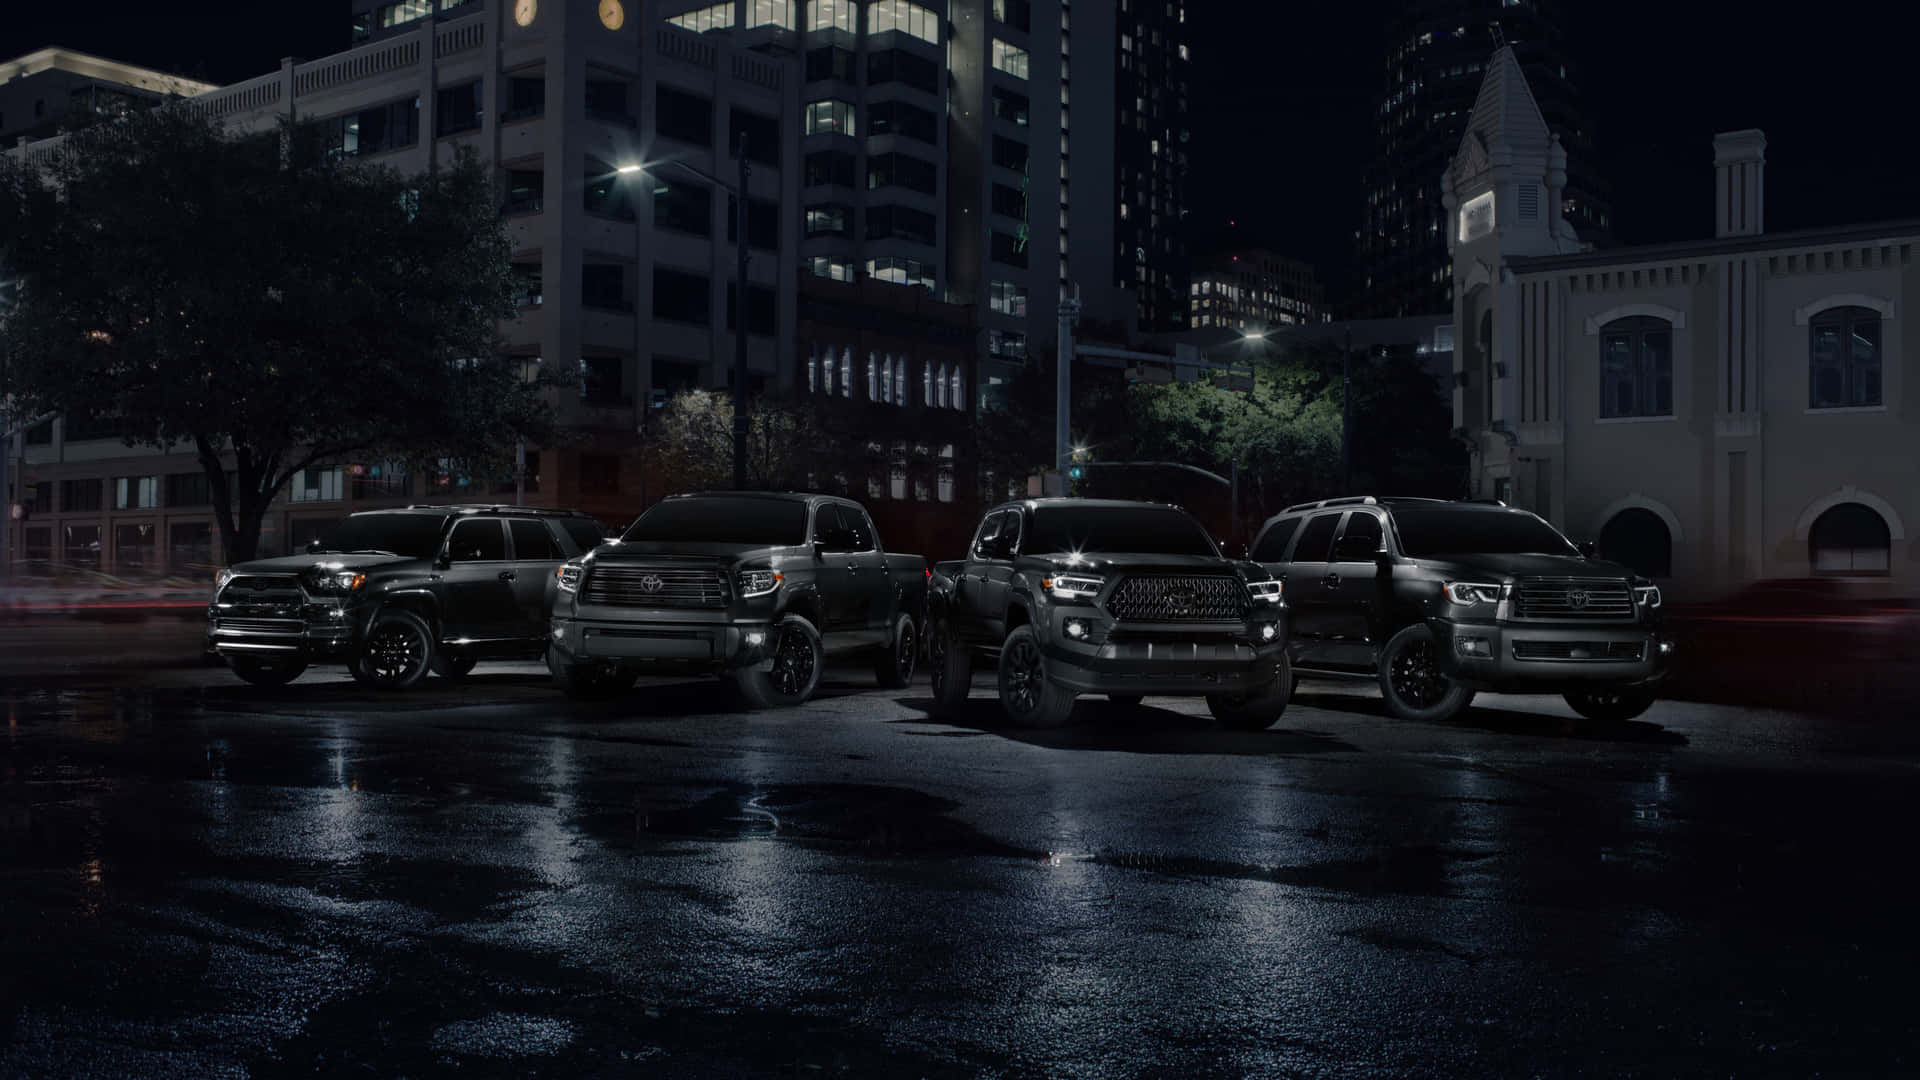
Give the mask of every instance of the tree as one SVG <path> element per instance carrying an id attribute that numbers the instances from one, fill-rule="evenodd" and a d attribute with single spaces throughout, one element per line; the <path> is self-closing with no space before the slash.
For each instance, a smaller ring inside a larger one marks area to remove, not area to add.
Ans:
<path id="1" fill-rule="evenodd" d="M 509 247 L 490 172 L 468 153 L 451 165 L 414 178 L 344 159 L 329 147 L 321 124 L 286 124 L 262 135 L 236 133 L 177 105 L 142 112 L 71 135 L 46 172 L 20 159 L 0 161 L 0 265 L 19 283 L 17 298 L 0 323 L 0 388 L 25 415 L 49 410 L 108 426 L 128 447 L 192 445 L 208 480 L 228 559 L 254 558 L 265 509 L 298 470 L 365 454 L 420 464 L 444 460 L 476 476 L 506 469 L 517 439 L 544 442 L 553 424 L 543 391 L 564 373 L 533 374 L 499 354 L 498 324 L 514 316 Z"/>
<path id="2" fill-rule="evenodd" d="M 646 456 L 664 480 L 663 493 L 732 488 L 732 392 L 689 389 L 672 395 L 649 426 Z M 815 415 L 797 404 L 781 399 L 757 397 L 750 404 L 747 467 L 748 485 L 754 488 L 797 488 L 805 486 L 805 474 L 818 467 L 823 442 Z"/>

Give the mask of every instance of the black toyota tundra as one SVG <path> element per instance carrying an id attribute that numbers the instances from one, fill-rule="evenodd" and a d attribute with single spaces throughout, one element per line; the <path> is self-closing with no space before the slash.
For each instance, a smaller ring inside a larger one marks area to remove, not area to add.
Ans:
<path id="1" fill-rule="evenodd" d="M 931 609 L 929 662 L 936 707 L 950 711 L 967 697 L 975 659 L 997 662 L 999 701 L 1015 723 L 1044 727 L 1065 722 L 1079 693 L 1103 694 L 1113 701 L 1137 705 L 1144 696 L 1205 696 L 1210 710 L 1225 726 L 1258 730 L 1268 726 L 1283 713 L 1292 686 L 1286 653 L 1287 611 L 1279 583 L 1257 565 L 1227 560 L 1198 521 L 1176 506 L 1131 501 L 1049 498 L 1008 503 L 985 514 L 966 559 L 936 564 Z"/>
<path id="2" fill-rule="evenodd" d="M 385 689 L 413 686 L 431 670 L 448 677 L 464 676 L 481 659 L 538 659 L 544 651 L 556 567 L 598 544 L 605 531 L 597 520 L 581 512 L 509 506 L 443 505 L 355 513 L 298 555 L 246 562 L 219 570 L 208 612 L 208 644 L 243 680 L 274 686 L 293 680 L 315 661 L 345 662 L 356 679 Z"/>
<path id="3" fill-rule="evenodd" d="M 1574 710 L 1590 718 L 1620 720 L 1637 716 L 1651 705 L 1673 646 L 1661 632 L 1660 589 L 1624 566 L 1594 558 L 1537 515 L 1501 503 L 1359 496 L 1296 505 L 1266 521 L 1250 556 L 1284 581 L 1292 617 L 1291 659 L 1297 673 L 1376 678 L 1388 710 L 1402 719 L 1445 720 L 1465 709 L 1477 691 L 1560 693 Z"/>
<path id="4" fill-rule="evenodd" d="M 799 705 L 813 695 L 828 656 L 869 653 L 882 686 L 905 687 L 915 673 L 929 575 L 922 557 L 885 552 L 863 506 L 824 494 L 726 492 L 674 495 L 649 508 L 617 539 L 559 568 L 547 658 L 556 680 L 572 696 L 603 696 L 630 687 L 641 673 L 692 670 L 718 673 L 756 707 Z"/>

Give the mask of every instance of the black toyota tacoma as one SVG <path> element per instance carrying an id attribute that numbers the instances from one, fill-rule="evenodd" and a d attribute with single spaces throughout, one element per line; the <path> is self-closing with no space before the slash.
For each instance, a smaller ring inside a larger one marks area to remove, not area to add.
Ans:
<path id="1" fill-rule="evenodd" d="M 706 671 L 721 675 L 755 707 L 799 705 L 814 694 L 828 656 L 868 653 L 881 686 L 904 687 L 912 680 L 919 652 L 929 573 L 921 556 L 886 553 L 863 506 L 844 498 L 794 493 L 725 492 L 673 495 L 647 510 L 617 539 L 559 568 L 547 659 L 556 680 L 573 696 L 603 696 L 630 687 L 641 672 Z"/>
<path id="2" fill-rule="evenodd" d="M 245 681 L 266 685 L 286 684 L 317 661 L 345 662 L 356 679 L 385 689 L 413 686 L 431 670 L 448 677 L 464 676 L 480 659 L 537 659 L 543 654 L 557 566 L 598 544 L 605 531 L 597 520 L 581 512 L 509 506 L 441 505 L 355 513 L 297 555 L 245 562 L 218 571 L 208 614 L 208 645 Z"/>
<path id="3" fill-rule="evenodd" d="M 1202 526 L 1182 509 L 1168 504 L 1052 497 L 1008 503 L 985 514 L 967 558 L 935 565 L 928 656 L 936 708 L 949 711 L 967 698 L 974 660 L 997 662 L 999 699 L 1015 723 L 1044 727 L 1066 722 L 1077 694 L 1094 693 L 1124 704 L 1138 704 L 1144 696 L 1204 696 L 1213 715 L 1230 728 L 1264 729 L 1283 713 L 1292 686 L 1286 652 L 1287 612 L 1279 583 L 1258 566 L 1226 559 Z"/>
<path id="4" fill-rule="evenodd" d="M 1589 718 L 1619 720 L 1638 716 L 1654 702 L 1657 682 L 1666 674 L 1673 643 L 1661 633 L 1660 589 L 1624 566 L 1600 560 L 1531 512 L 1496 503 L 1360 496 L 1296 505 L 1265 522 L 1250 556 L 1284 581 L 1292 617 L 1291 657 L 1296 673 L 1376 678 L 1389 712 L 1402 719 L 1445 720 L 1464 710 L 1477 691 L 1563 694 L 1570 707 Z"/>

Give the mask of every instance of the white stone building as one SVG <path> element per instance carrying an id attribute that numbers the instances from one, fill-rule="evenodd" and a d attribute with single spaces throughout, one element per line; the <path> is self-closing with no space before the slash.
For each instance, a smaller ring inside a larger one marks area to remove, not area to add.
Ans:
<path id="1" fill-rule="evenodd" d="M 1524 505 L 1664 582 L 1681 598 L 1723 592 L 1755 579 L 1839 575 L 1870 579 L 1888 591 L 1910 593 L 1920 581 L 1920 545 L 1908 530 L 1920 525 L 1920 402 L 1907 396 L 1907 376 L 1920 370 L 1920 274 L 1913 262 L 1920 220 L 1766 234 L 1763 227 L 1765 137 L 1757 130 L 1721 134 L 1713 139 L 1714 235 L 1710 240 L 1594 251 L 1586 249 L 1559 216 L 1566 163 L 1508 48 L 1490 61 L 1467 133 L 1444 178 L 1455 286 L 1455 425 L 1472 449 L 1475 493 Z"/>

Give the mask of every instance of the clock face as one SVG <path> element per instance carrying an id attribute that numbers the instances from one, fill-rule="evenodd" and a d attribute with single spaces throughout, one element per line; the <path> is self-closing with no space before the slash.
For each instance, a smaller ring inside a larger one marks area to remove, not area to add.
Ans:
<path id="1" fill-rule="evenodd" d="M 537 12 L 537 0 L 516 0 L 514 11 L 515 20 L 521 26 L 529 26 L 533 21 Z"/>
<path id="2" fill-rule="evenodd" d="M 604 25 L 611 30 L 619 30 L 624 23 L 624 10 L 620 0 L 600 0 L 599 9 L 599 16 Z"/>

